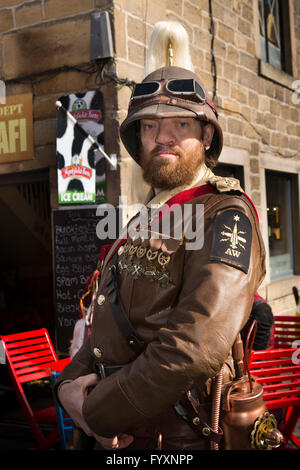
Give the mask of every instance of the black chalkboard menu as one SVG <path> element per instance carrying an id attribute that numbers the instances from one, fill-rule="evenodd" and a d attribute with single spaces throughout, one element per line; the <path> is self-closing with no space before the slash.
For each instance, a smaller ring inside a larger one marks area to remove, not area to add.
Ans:
<path id="1" fill-rule="evenodd" d="M 53 259 L 54 283 L 54 299 L 56 319 L 56 349 L 58 354 L 68 354 L 69 349 L 75 323 L 80 317 L 80 299 L 83 293 L 86 282 L 91 273 L 96 269 L 97 262 L 99 257 L 101 246 L 113 242 L 110 240 L 102 240 L 97 237 L 96 230 L 97 225 L 101 219 L 96 213 L 96 207 L 85 208 L 61 209 L 53 211 L 53 233 L 54 255 Z"/>

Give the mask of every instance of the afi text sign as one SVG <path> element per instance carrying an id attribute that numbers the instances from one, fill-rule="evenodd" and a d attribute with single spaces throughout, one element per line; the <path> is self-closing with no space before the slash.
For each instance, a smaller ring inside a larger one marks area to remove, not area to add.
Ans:
<path id="1" fill-rule="evenodd" d="M 6 96 L 6 104 L 0 104 L 0 163 L 11 162 L 34 159 L 33 131 L 32 94 L 21 94 L 23 95 Z"/>

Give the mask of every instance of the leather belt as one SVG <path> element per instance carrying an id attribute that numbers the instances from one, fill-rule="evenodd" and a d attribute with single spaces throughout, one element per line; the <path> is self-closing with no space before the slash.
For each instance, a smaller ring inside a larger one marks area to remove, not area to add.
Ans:
<path id="1" fill-rule="evenodd" d="M 97 362 L 95 362 L 94 367 L 96 374 L 102 379 L 111 375 L 116 372 L 122 368 L 122 366 L 114 365 L 107 365 L 103 363 Z"/>

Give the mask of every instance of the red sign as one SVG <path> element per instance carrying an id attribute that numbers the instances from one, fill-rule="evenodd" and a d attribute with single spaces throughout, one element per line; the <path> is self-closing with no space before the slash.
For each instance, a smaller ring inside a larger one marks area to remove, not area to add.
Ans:
<path id="1" fill-rule="evenodd" d="M 77 121 L 89 120 L 96 121 L 96 122 L 100 121 L 102 115 L 101 111 L 97 110 L 75 110 L 77 111 L 72 111 L 71 113 Z"/>
<path id="2" fill-rule="evenodd" d="M 82 177 L 89 179 L 92 177 L 92 170 L 89 168 L 77 165 L 72 165 L 74 166 L 68 166 L 64 168 L 63 167 L 61 171 L 62 173 L 62 177 L 65 179 L 69 177 L 73 177 L 77 176 Z"/>

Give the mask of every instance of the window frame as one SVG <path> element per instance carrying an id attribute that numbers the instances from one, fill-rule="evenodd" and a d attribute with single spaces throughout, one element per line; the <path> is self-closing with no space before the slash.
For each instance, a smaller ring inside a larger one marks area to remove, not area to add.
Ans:
<path id="1" fill-rule="evenodd" d="M 272 284 L 285 279 L 289 279 L 300 275 L 300 246 L 297 246 L 297 242 L 300 238 L 300 161 L 289 160 L 279 157 L 274 158 L 272 155 L 265 154 L 260 157 L 260 176 L 261 208 L 261 228 L 266 250 L 266 276 L 263 284 Z M 293 247 L 293 257 L 294 273 L 290 276 L 283 277 L 278 279 L 271 280 L 270 265 L 270 255 L 268 239 L 267 201 L 266 180 L 265 176 L 266 170 L 275 171 L 292 175 L 292 187 L 291 189 L 293 198 L 292 213 Z"/>
<path id="2" fill-rule="evenodd" d="M 286 22 L 281 22 L 282 29 L 283 45 L 284 50 L 283 51 L 285 58 L 285 70 L 280 70 L 262 59 L 259 19 L 259 0 L 254 0 L 253 5 L 254 24 L 255 32 L 255 42 L 256 56 L 258 60 L 258 72 L 260 76 L 271 80 L 293 91 L 293 83 L 297 77 L 296 54 L 296 43 L 294 21 L 294 9 L 292 0 L 284 0 L 281 4 L 282 17 L 288 18 Z"/>

